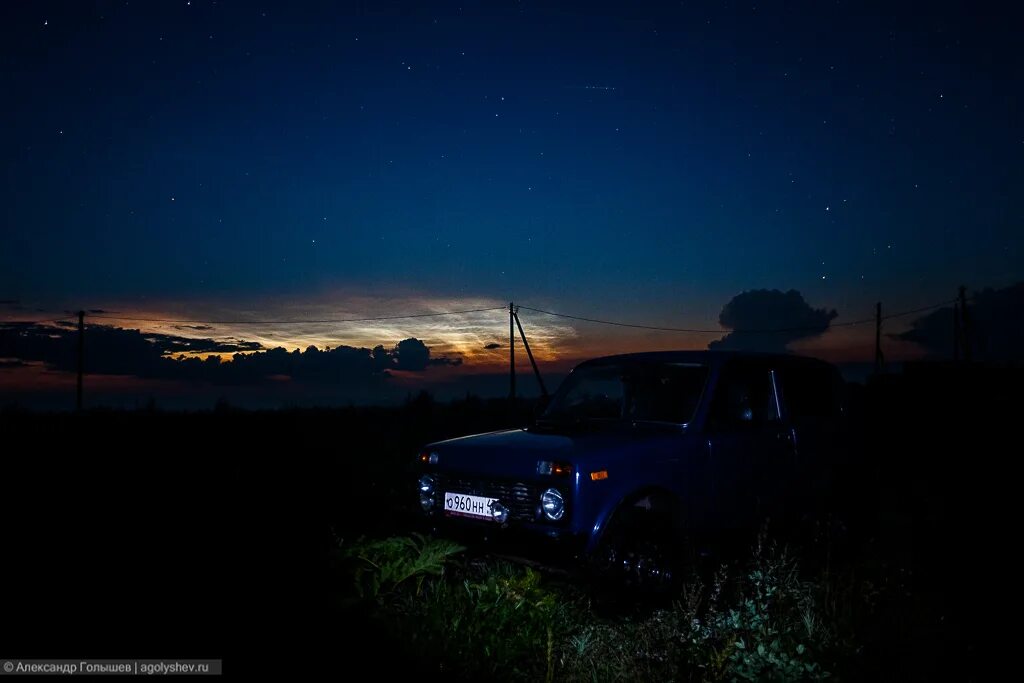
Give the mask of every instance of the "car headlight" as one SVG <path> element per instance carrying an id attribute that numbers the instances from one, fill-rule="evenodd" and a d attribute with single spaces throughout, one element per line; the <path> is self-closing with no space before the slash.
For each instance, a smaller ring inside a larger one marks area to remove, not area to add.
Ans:
<path id="1" fill-rule="evenodd" d="M 565 511 L 564 500 L 562 495 L 556 488 L 549 488 L 542 493 L 541 498 L 541 504 L 544 515 L 549 519 L 555 521 L 561 519 Z"/>

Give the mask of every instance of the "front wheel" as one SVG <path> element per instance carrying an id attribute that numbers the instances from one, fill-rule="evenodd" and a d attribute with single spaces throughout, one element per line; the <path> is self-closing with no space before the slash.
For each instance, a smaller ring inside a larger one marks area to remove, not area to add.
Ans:
<path id="1" fill-rule="evenodd" d="M 616 513 L 592 558 L 592 564 L 599 596 L 620 595 L 627 597 L 670 598 L 677 592 L 691 559 L 686 535 L 666 510 L 656 510 L 648 504 L 629 507 Z"/>

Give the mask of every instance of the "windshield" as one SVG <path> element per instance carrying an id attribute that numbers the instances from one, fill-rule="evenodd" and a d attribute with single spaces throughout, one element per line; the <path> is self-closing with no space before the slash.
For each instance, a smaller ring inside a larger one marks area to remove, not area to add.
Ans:
<path id="1" fill-rule="evenodd" d="M 633 364 L 589 366 L 577 369 L 564 382 L 541 417 L 543 421 L 629 420 L 684 424 L 691 420 L 701 397 L 707 376 L 707 366 L 678 363 L 637 363 Z"/>

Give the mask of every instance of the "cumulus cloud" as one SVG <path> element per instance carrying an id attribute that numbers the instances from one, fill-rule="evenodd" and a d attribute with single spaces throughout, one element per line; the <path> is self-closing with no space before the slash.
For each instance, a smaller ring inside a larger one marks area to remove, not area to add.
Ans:
<path id="1" fill-rule="evenodd" d="M 722 309 L 718 320 L 721 326 L 732 331 L 721 339 L 709 343 L 708 348 L 714 350 L 736 350 L 785 352 L 789 344 L 798 340 L 819 335 L 828 329 L 830 323 L 837 315 L 836 310 L 818 309 L 811 307 L 797 290 L 786 291 L 762 289 L 747 291 L 733 297 Z M 785 330 L 776 332 L 766 330 Z"/>
<path id="2" fill-rule="evenodd" d="M 147 378 L 195 380 L 226 384 L 258 383 L 272 377 L 312 382 L 357 383 L 386 378 L 390 370 L 421 372 L 433 365 L 460 365 L 460 357 L 432 357 L 428 346 L 416 338 L 404 339 L 389 349 L 380 344 L 373 349 L 342 346 L 321 350 L 314 346 L 290 352 L 282 348 L 266 349 L 258 342 L 235 339 L 194 338 L 100 325 L 89 325 L 85 342 L 86 372 L 100 374 L 132 375 Z M 40 362 L 51 369 L 70 372 L 77 369 L 77 331 L 63 327 L 28 323 L 0 323 L 0 358 L 22 362 Z M 215 355 L 202 359 L 194 354 L 232 353 L 231 362 L 223 362 Z"/>
<path id="3" fill-rule="evenodd" d="M 988 288 L 975 293 L 968 304 L 968 314 L 970 322 L 972 355 L 974 359 L 994 361 L 1024 361 L 1024 281 L 999 289 Z M 891 337 L 920 344 L 931 356 L 950 358 L 953 350 L 953 307 L 949 306 L 937 309 L 913 321 L 909 330 Z"/>

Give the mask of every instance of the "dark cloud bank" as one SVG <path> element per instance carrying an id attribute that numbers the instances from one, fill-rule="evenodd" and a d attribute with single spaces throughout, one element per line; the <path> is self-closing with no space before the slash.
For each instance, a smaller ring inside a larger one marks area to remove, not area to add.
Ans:
<path id="1" fill-rule="evenodd" d="M 321 350 L 311 346 L 304 351 L 288 351 L 282 348 L 264 349 L 259 343 L 233 339 L 192 338 L 91 324 L 86 331 L 86 371 L 95 374 L 130 375 L 152 379 L 204 381 L 219 384 L 252 384 L 283 377 L 301 381 L 323 383 L 358 383 L 386 378 L 392 370 L 419 372 L 436 365 L 461 365 L 461 358 L 431 357 L 430 349 L 420 340 L 413 338 L 403 340 L 389 348 L 379 345 L 372 349 L 343 346 Z M 72 372 L 77 370 L 77 331 L 66 326 L 56 327 L 27 323 L 0 323 L 0 358 L 12 362 L 40 362 L 52 370 Z M 231 362 L 222 362 L 216 355 L 205 359 L 182 356 L 187 353 L 210 353 L 233 354 Z"/>
<path id="2" fill-rule="evenodd" d="M 973 359 L 998 362 L 1005 361 L 1024 362 L 1024 281 L 1001 289 L 986 289 L 976 292 L 969 302 L 968 309 L 971 331 L 970 337 Z M 934 311 L 913 321 L 909 331 L 891 337 L 920 344 L 932 357 L 949 358 L 953 351 L 954 312 L 951 305 Z"/>
<path id="3" fill-rule="evenodd" d="M 816 309 L 811 307 L 797 290 L 786 291 L 761 289 L 744 292 L 734 297 L 722 309 L 718 320 L 721 326 L 732 331 L 721 339 L 709 343 L 708 348 L 714 350 L 742 350 L 772 352 L 786 352 L 788 344 L 801 339 L 817 336 L 825 332 L 837 314 L 836 310 Z M 756 330 L 777 330 L 769 332 L 760 332 Z"/>

